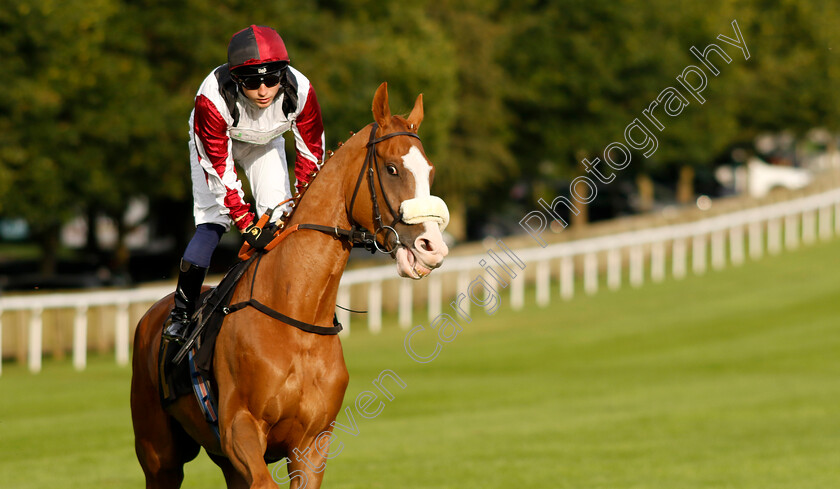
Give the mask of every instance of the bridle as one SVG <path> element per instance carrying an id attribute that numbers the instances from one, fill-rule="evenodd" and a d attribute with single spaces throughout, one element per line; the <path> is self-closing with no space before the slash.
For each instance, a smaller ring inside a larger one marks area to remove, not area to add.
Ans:
<path id="1" fill-rule="evenodd" d="M 348 241 L 355 247 L 363 247 L 372 252 L 391 253 L 401 245 L 398 234 L 394 227 L 404 216 L 400 205 L 400 212 L 395 212 L 388 198 L 381 177 L 379 185 L 383 200 L 394 219 L 389 226 L 383 224 L 374 181 L 379 171 L 375 145 L 385 140 L 399 136 L 406 136 L 420 139 L 416 133 L 406 131 L 394 132 L 376 138 L 377 123 L 373 122 L 367 147 L 366 156 L 358 177 L 349 208 L 350 229 L 313 224 L 297 224 L 277 231 L 273 240 L 257 256 L 253 256 L 257 250 L 248 247 L 246 242 L 238 255 L 249 263 L 256 258 L 256 264 L 252 275 L 251 296 L 248 300 L 223 308 L 223 313 L 226 315 L 247 307 L 252 307 L 271 317 L 308 332 L 329 335 L 336 334 L 343 329 L 334 315 L 332 327 L 320 326 L 303 322 L 283 314 L 261 303 L 253 297 L 254 286 L 259 264 L 265 252 L 269 251 L 291 233 L 299 229 L 307 229 L 316 230 Z M 376 229 L 372 233 L 353 220 L 353 209 L 364 176 L 367 175 Z M 376 240 L 377 236 L 388 231 L 393 232 L 396 240 L 395 244 L 388 249 L 387 238 L 381 248 Z M 270 211 L 263 215 L 258 226 L 265 226 L 274 212 Z M 196 327 L 189 341 L 193 341 L 202 327 Z M 410 221 L 417 217 L 409 213 L 406 219 Z M 242 265 L 239 277 L 249 266 Z M 177 355 L 185 356 L 185 347 Z M 237 279 L 233 280 L 231 287 L 235 286 Z M 282 206 L 284 202 L 276 207 Z"/>
<path id="2" fill-rule="evenodd" d="M 403 131 L 389 133 L 378 138 L 375 137 L 378 125 L 375 121 L 372 125 L 364 162 L 360 171 L 350 203 L 349 214 L 351 229 L 345 229 L 334 226 L 329 226 L 314 224 L 297 224 L 277 230 L 275 237 L 262 251 L 266 252 L 271 250 L 291 233 L 300 229 L 309 229 L 319 231 L 334 236 L 339 239 L 346 239 L 353 246 L 367 249 L 373 253 L 377 251 L 386 254 L 390 254 L 401 245 L 398 233 L 394 227 L 403 217 L 402 212 L 395 212 L 386 194 L 379 171 L 376 150 L 376 144 L 385 140 L 399 136 L 407 136 L 420 140 L 419 136 L 415 132 Z M 368 182 L 374 215 L 374 223 L 376 227 L 372 233 L 353 220 L 353 210 L 358 193 L 366 174 Z M 394 220 L 388 225 L 383 225 L 382 218 L 374 182 L 374 175 L 379 176 L 379 185 L 383 199 Z M 256 250 L 248 246 L 246 241 L 240 250 L 239 257 L 244 260 L 253 255 Z M 266 226 L 274 210 L 265 213 L 258 224 L 260 228 Z M 396 241 L 394 245 L 389 249 L 386 237 L 389 231 L 393 233 Z M 382 233 L 384 245 L 380 246 L 376 238 Z M 275 209 L 280 207 L 293 198 L 279 204 Z"/>
<path id="3" fill-rule="evenodd" d="M 401 212 L 395 212 L 387 196 L 379 170 L 376 148 L 376 144 L 388 139 L 399 136 L 406 136 L 420 139 L 416 133 L 405 131 L 389 133 L 377 138 L 375 137 L 378 126 L 374 121 L 371 130 L 369 140 L 366 146 L 366 157 L 359 174 L 349 208 L 349 218 L 353 227 L 358 230 L 366 231 L 363 227 L 353 221 L 353 209 L 362 181 L 367 173 L 368 186 L 370 191 L 374 217 L 375 228 L 373 234 L 373 245 L 378 252 L 389 254 L 401 245 L 399 235 L 394 227 L 402 218 Z M 389 211 L 394 218 L 390 225 L 384 225 L 375 189 L 374 178 L 375 174 L 378 178 L 380 190 L 384 201 Z M 392 232 L 396 240 L 394 245 L 388 250 L 387 231 Z M 381 249 L 376 237 L 383 233 L 384 245 Z"/>

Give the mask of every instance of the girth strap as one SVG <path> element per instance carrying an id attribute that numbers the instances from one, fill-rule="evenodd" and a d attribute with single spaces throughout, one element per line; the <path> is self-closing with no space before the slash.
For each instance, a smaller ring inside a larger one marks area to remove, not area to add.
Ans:
<path id="1" fill-rule="evenodd" d="M 333 320 L 334 326 L 328 327 L 318 326 L 300 321 L 285 315 L 263 304 L 255 299 L 252 298 L 247 301 L 241 302 L 230 306 L 223 309 L 223 312 L 227 315 L 250 306 L 256 309 L 264 314 L 293 326 L 306 332 L 324 335 L 335 335 L 344 329 L 334 316 Z"/>

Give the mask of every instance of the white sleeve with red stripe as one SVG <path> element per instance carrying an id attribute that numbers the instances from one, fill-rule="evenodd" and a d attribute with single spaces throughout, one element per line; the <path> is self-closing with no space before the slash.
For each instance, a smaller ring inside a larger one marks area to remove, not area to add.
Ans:
<path id="1" fill-rule="evenodd" d="M 218 83 L 212 72 L 203 82 L 196 97 L 192 118 L 191 131 L 196 147 L 200 163 L 206 174 L 208 186 L 213 193 L 218 203 L 226 210 L 238 229 L 244 229 L 253 219 L 249 204 L 245 202 L 241 182 L 237 176 L 232 155 L 232 143 L 228 135 L 228 130 L 233 120 L 222 97 L 219 92 Z"/>
<path id="2" fill-rule="evenodd" d="M 321 116 L 321 112 L 314 89 L 308 79 L 298 71 L 290 67 L 298 83 L 298 105 L 295 116 L 295 120 L 292 128 L 295 139 L 296 154 L 295 167 L 296 187 L 300 192 L 303 185 L 311 180 L 310 173 L 319 169 L 319 162 L 323 159 L 325 144 L 325 135 Z"/>

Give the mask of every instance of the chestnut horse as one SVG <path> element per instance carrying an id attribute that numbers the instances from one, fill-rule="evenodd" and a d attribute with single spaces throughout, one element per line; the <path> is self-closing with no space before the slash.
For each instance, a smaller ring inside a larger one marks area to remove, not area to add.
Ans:
<path id="1" fill-rule="evenodd" d="M 222 470 L 228 488 L 276 488 L 265 461 L 289 457 L 290 488 L 319 488 L 324 474 L 325 439 L 339 411 L 349 379 L 338 335 L 310 334 L 248 307 L 227 316 L 215 343 L 213 371 L 217 385 L 219 441 L 191 395 L 180 398 L 164 410 L 159 397 L 157 368 L 162 326 L 174 303 L 171 295 L 154 304 L 139 322 L 134 341 L 131 405 L 137 457 L 145 474 L 147 488 L 180 488 L 184 464 L 196 457 L 202 446 Z M 429 193 L 434 171 L 416 134 L 423 117 L 422 95 L 418 96 L 409 117 L 391 116 L 386 86 L 384 82 L 377 90 L 372 105 L 375 122 L 350 138 L 321 168 L 285 225 L 286 229 L 299 222 L 346 229 L 354 225 L 374 231 L 377 247 L 393 256 L 400 275 L 418 280 L 440 266 L 448 251 L 440 233 L 449 216 L 443 201 Z M 261 258 L 252 297 L 292 318 L 314 325 L 332 326 L 338 286 L 352 247 L 348 240 L 316 230 L 300 228 Z M 233 303 L 249 299 L 255 268 L 252 264 L 233 293 Z M 305 460 L 293 455 L 305 452 Z"/>

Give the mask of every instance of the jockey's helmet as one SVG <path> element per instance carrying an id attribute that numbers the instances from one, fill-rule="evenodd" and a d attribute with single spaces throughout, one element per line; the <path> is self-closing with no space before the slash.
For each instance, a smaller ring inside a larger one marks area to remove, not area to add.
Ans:
<path id="1" fill-rule="evenodd" d="M 264 26 L 252 25 L 232 35 L 228 48 L 228 66 L 230 71 L 236 75 L 241 76 L 256 75 L 280 71 L 288 65 L 289 57 L 284 42 L 280 36 L 274 29 Z"/>

